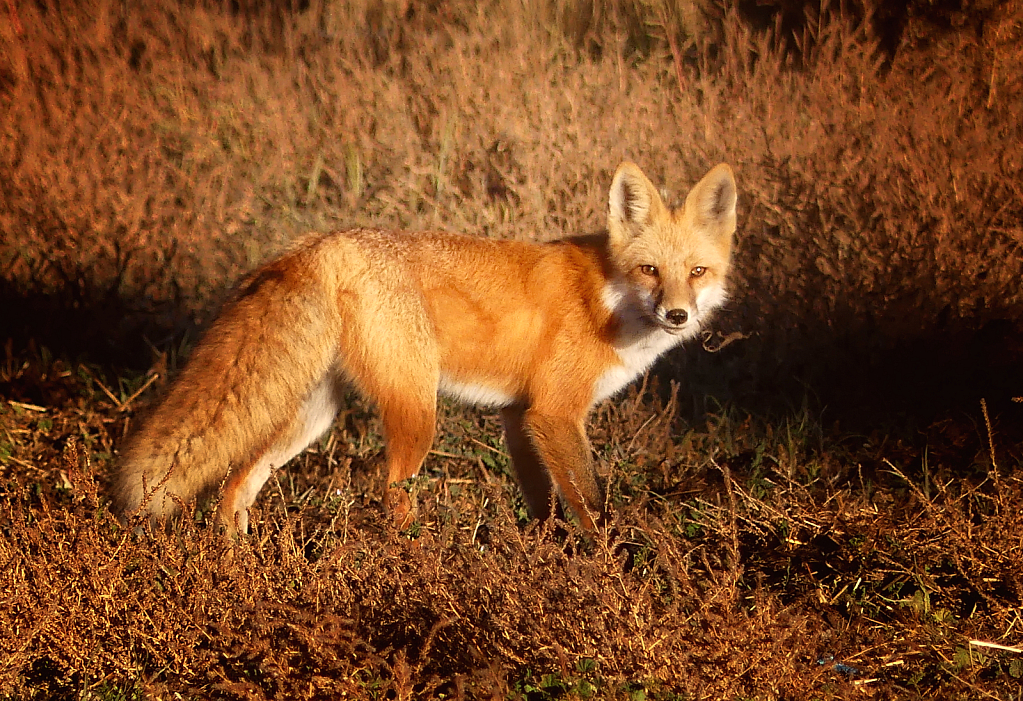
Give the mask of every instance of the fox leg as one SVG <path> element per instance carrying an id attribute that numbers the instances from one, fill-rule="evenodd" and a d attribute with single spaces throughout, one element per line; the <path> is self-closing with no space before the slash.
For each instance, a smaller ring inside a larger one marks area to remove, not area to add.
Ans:
<path id="1" fill-rule="evenodd" d="M 531 408 L 524 413 L 524 429 L 536 451 L 549 471 L 550 479 L 558 488 L 562 496 L 587 530 L 593 531 L 604 518 L 604 497 L 598 481 L 589 443 L 585 434 L 583 421 L 543 413 Z"/>
<path id="2" fill-rule="evenodd" d="M 398 485 L 417 473 L 432 445 L 436 427 L 436 408 L 440 371 L 435 341 L 425 327 L 417 327 L 414 320 L 403 329 L 391 330 L 383 328 L 372 339 L 360 339 L 360 347 L 373 347 L 377 352 L 346 353 L 347 373 L 364 395 L 376 404 L 381 418 L 387 466 L 387 486 L 385 505 L 397 528 L 407 527 L 412 519 L 412 503 L 406 490 Z M 376 313 L 376 317 L 409 319 L 410 314 L 397 310 L 392 313 Z"/>
<path id="3" fill-rule="evenodd" d="M 503 408 L 501 413 L 506 443 L 511 455 L 513 468 L 531 516 L 536 519 L 545 520 L 550 517 L 554 494 L 554 487 L 550 476 L 530 436 L 525 423 L 525 409 L 517 404 Z"/>
<path id="4" fill-rule="evenodd" d="M 233 469 L 226 482 L 221 503 L 218 509 L 218 519 L 229 533 L 248 531 L 248 509 L 254 502 L 260 490 L 274 470 L 282 467 L 330 427 L 339 408 L 339 392 L 338 379 L 330 372 L 312 391 L 297 410 L 293 419 L 277 436 L 267 449 L 246 465 Z"/>
<path id="5" fill-rule="evenodd" d="M 407 527 L 412 519 L 412 504 L 407 491 L 400 484 L 417 473 L 433 443 L 436 419 L 436 400 L 429 404 L 401 399 L 381 407 L 381 416 L 385 443 L 388 475 L 385 504 L 397 528 Z"/>

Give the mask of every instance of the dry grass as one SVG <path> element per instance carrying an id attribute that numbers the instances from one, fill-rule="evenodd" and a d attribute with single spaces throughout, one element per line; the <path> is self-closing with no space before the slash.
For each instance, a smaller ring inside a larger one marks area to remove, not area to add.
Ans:
<path id="1" fill-rule="evenodd" d="M 720 321 L 721 331 L 750 334 L 719 360 L 697 360 L 685 373 L 706 376 L 718 397 L 769 399 L 809 381 L 819 392 L 900 386 L 902 398 L 929 391 L 935 375 L 955 376 L 960 397 L 996 391 L 1018 366 L 1021 262 L 1021 13 L 1013 3 L 981 2 L 969 12 L 920 14 L 927 3 L 909 4 L 895 53 L 879 50 L 870 13 L 811 12 L 792 35 L 751 29 L 736 10 L 710 2 L 531 2 L 518 5 L 364 1 L 360 3 L 314 2 L 300 12 L 268 1 L 233 13 L 207 4 L 144 9 L 100 1 L 76 9 L 17 6 L 18 24 L 1 24 L 0 101 L 5 116 L 0 127 L 0 292 L 11 334 L 138 364 L 144 335 L 163 349 L 193 325 L 230 281 L 300 232 L 345 226 L 442 227 L 487 235 L 549 238 L 602 227 L 609 174 L 622 157 L 637 160 L 676 198 L 711 164 L 725 159 L 737 169 L 742 195 L 736 303 Z"/>
<path id="2" fill-rule="evenodd" d="M 688 428 L 675 417 L 676 406 L 635 392 L 599 411 L 592 428 L 605 464 L 614 517 L 611 528 L 591 540 L 528 525 L 504 457 L 495 450 L 497 417 L 444 405 L 441 439 L 416 490 L 420 518 L 407 532 L 394 532 L 379 502 L 383 487 L 372 423 L 356 404 L 331 435 L 276 477 L 257 504 L 252 536 L 232 545 L 198 519 L 170 531 L 124 529 L 107 513 L 101 484 L 126 418 L 89 369 L 32 358 L 7 364 L 0 381 L 9 394 L 30 386 L 72 397 L 52 410 L 9 399 L 0 408 L 6 480 L 0 517 L 0 692 L 12 698 L 264 698 L 854 698 L 1015 698 L 1023 666 L 1019 645 L 1023 481 L 1019 477 L 1023 445 L 995 444 L 1000 469 L 993 469 L 984 430 L 956 434 L 963 426 L 935 425 L 922 441 L 887 435 L 826 437 L 809 417 L 770 422 L 725 412 Z M 1016 647 L 1016 651 L 979 646 L 971 640 Z"/>
<path id="3" fill-rule="evenodd" d="M 8 338 L 0 375 L 0 698 L 627 698 L 631 699 L 1018 698 L 1023 654 L 970 641 L 1021 647 L 1021 408 L 1007 400 L 1022 393 L 1023 143 L 1023 15 L 1013 2 L 907 3 L 902 14 L 888 6 L 776 3 L 789 11 L 763 23 L 744 3 L 574 0 L 507 2 L 181 3 L 153 9 L 132 3 L 5 3 L 0 24 L 0 340 Z M 441 434 L 418 492 L 421 520 L 405 534 L 391 531 L 380 509 L 379 440 L 372 414 L 354 399 L 325 441 L 296 460 L 260 498 L 253 537 L 231 546 L 212 536 L 200 516 L 172 532 L 122 529 L 106 512 L 105 481 L 135 410 L 153 395 L 140 368 L 173 366 L 232 279 L 303 231 L 358 225 L 449 228 L 498 237 L 550 238 L 601 227 L 610 172 L 631 157 L 675 198 L 714 162 L 730 161 L 740 180 L 740 237 L 733 301 L 706 345 L 745 335 L 712 354 L 696 348 L 673 356 L 663 379 L 599 408 L 591 429 L 613 501 L 614 527 L 593 539 L 531 526 L 506 469 L 495 417 L 444 405 Z"/>

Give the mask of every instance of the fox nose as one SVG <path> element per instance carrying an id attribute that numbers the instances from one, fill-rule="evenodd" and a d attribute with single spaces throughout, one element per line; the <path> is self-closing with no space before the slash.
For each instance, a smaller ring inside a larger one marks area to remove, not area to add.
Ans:
<path id="1" fill-rule="evenodd" d="M 688 319 L 688 314 L 686 310 L 682 309 L 673 309 L 668 311 L 667 311 L 665 315 L 668 322 L 675 326 L 680 326 L 686 323 Z"/>

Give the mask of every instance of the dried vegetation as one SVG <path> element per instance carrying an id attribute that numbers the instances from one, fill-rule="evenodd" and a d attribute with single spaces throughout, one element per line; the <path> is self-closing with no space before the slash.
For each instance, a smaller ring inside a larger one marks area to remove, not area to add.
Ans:
<path id="1" fill-rule="evenodd" d="M 350 3 L 19 3 L 0 9 L 0 168 L 0 469 L 0 698 L 626 698 L 631 699 L 1018 698 L 1023 671 L 1023 457 L 1021 344 L 1023 209 L 1023 12 L 1011 2 L 814 5 L 780 1 L 770 13 L 749 3 L 622 1 L 433 2 L 364 0 Z M 590 430 L 607 478 L 615 522 L 596 538 L 527 523 L 502 450 L 496 416 L 443 404 L 441 431 L 425 477 L 413 485 L 420 518 L 408 532 L 394 532 L 382 514 L 379 438 L 372 412 L 353 398 L 331 434 L 278 475 L 259 500 L 251 538 L 227 544 L 204 525 L 209 504 L 173 531 L 122 528 L 106 511 L 105 487 L 119 441 L 232 278 L 303 231 L 345 226 L 440 227 L 494 236 L 548 238 L 600 228 L 610 173 L 621 158 L 635 159 L 676 198 L 711 164 L 728 160 L 739 176 L 741 219 L 734 299 L 705 346 L 674 355 L 661 374 L 597 411 Z"/>

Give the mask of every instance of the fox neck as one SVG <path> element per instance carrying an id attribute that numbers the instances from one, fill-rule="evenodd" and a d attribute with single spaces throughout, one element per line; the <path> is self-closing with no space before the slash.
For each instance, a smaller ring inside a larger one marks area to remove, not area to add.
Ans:
<path id="1" fill-rule="evenodd" d="M 619 352 L 636 345 L 646 345 L 661 336 L 671 336 L 650 321 L 639 298 L 627 281 L 613 278 L 607 281 L 602 291 L 601 300 L 609 315 L 611 345 Z"/>
<path id="2" fill-rule="evenodd" d="M 609 367 L 598 380 L 594 389 L 594 403 L 614 394 L 653 365 L 657 358 L 684 340 L 683 335 L 670 333 L 650 321 L 638 297 L 626 281 L 611 279 L 605 285 L 602 291 L 602 301 L 610 316 L 610 342 L 616 353 L 619 362 Z"/>

